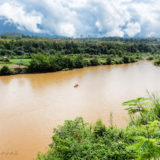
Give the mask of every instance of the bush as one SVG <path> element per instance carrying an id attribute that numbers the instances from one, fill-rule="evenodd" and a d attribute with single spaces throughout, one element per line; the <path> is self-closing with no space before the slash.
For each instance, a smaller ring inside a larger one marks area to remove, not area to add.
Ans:
<path id="1" fill-rule="evenodd" d="M 28 67 L 28 72 L 48 72 L 50 68 L 49 59 L 49 57 L 45 55 L 38 53 L 40 54 L 36 54 L 32 56 L 32 59 Z"/>
<path id="2" fill-rule="evenodd" d="M 159 57 L 155 59 L 153 63 L 154 63 L 155 66 L 160 66 L 160 57 Z"/>
<path id="3" fill-rule="evenodd" d="M 27 72 L 32 72 L 30 73 L 39 72 L 48 72 L 57 71 L 75 68 L 81 68 L 88 65 L 88 62 L 84 60 L 83 56 L 81 55 L 72 56 L 72 57 L 68 55 L 67 56 L 63 56 L 59 53 L 57 53 L 54 55 L 52 55 L 50 56 L 39 53 L 32 56 L 32 59 L 28 67 Z"/>
<path id="4" fill-rule="evenodd" d="M 154 58 L 154 56 L 150 56 L 146 57 L 146 60 L 153 60 Z"/>
<path id="5" fill-rule="evenodd" d="M 0 75 L 9 75 L 13 74 L 13 73 L 8 66 L 3 66 L 0 71 Z"/>
<path id="6" fill-rule="evenodd" d="M 94 125 L 90 125 L 84 122 L 82 118 L 77 118 L 74 120 L 69 120 L 65 121 L 64 125 L 58 127 L 54 130 L 54 134 L 52 138 L 53 142 L 50 145 L 50 149 L 47 153 L 38 155 L 36 160 L 93 160 L 127 160 L 144 159 L 148 160 L 153 159 L 160 159 L 160 139 L 159 141 L 160 134 L 159 130 L 160 126 L 160 99 L 154 95 L 152 95 L 148 98 L 142 97 L 125 102 L 122 104 L 129 106 L 127 109 L 130 114 L 140 113 L 137 119 L 134 119 L 136 123 L 130 123 L 127 127 L 123 129 L 119 129 L 113 126 L 107 128 L 100 119 Z"/>
<path id="7" fill-rule="evenodd" d="M 130 140 L 128 140 L 126 132 L 112 127 L 107 128 L 99 119 L 94 126 L 92 126 L 84 122 L 82 118 L 77 118 L 73 121 L 65 121 L 64 125 L 60 126 L 56 129 L 54 129 L 53 143 L 50 146 L 51 150 L 45 154 L 43 155 L 38 155 L 37 159 L 40 160 L 47 160 L 51 159 L 64 160 L 74 159 L 72 160 L 89 160 L 94 159 L 107 160 L 105 159 L 112 160 L 117 160 L 128 159 L 131 157 L 129 152 L 125 149 L 128 144 L 130 144 Z"/>
<path id="8" fill-rule="evenodd" d="M 125 63 L 129 63 L 130 61 L 130 60 L 129 56 L 123 56 L 123 62 Z"/>
<path id="9" fill-rule="evenodd" d="M 114 64 L 123 64 L 124 63 L 122 58 L 114 58 L 113 62 L 114 60 Z"/>
<path id="10" fill-rule="evenodd" d="M 74 67 L 77 68 L 83 68 L 85 64 L 84 65 L 84 60 L 82 55 L 77 55 L 76 57 L 75 55 L 74 62 Z"/>
<path id="11" fill-rule="evenodd" d="M 107 56 L 106 61 L 107 66 L 108 65 L 112 64 L 112 60 L 111 56 Z"/>
<path id="12" fill-rule="evenodd" d="M 130 63 L 138 61 L 137 60 L 136 56 L 128 56 L 126 55 L 122 57 L 123 59 L 124 64 L 125 63 Z"/>
<path id="13" fill-rule="evenodd" d="M 90 65 L 92 66 L 96 66 L 100 64 L 97 57 L 94 57 L 94 58 L 90 60 Z"/>
<path id="14" fill-rule="evenodd" d="M 6 59 L 5 57 L 4 62 L 9 63 L 10 61 L 7 57 Z"/>

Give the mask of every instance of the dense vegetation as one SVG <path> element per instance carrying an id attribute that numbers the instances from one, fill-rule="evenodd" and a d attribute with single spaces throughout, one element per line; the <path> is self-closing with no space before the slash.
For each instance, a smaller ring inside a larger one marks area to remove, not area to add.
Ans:
<path id="1" fill-rule="evenodd" d="M 32 72 L 30 73 L 39 72 L 50 72 L 62 70 L 66 70 L 76 68 L 81 68 L 87 66 L 105 65 L 114 64 L 118 64 L 135 62 L 145 57 L 149 60 L 153 60 L 155 57 L 159 56 L 160 52 L 160 48 L 159 39 L 128 39 L 115 37 L 103 38 L 90 38 L 64 39 L 57 38 L 53 39 L 36 37 L 32 37 L 21 35 L 11 36 L 3 35 L 0 39 L 0 65 L 6 64 L 6 65 L 14 63 L 14 64 L 27 66 L 20 72 L 15 72 L 17 73 Z M 158 64 L 156 57 L 156 61 L 154 64 L 156 65 Z M 12 73 L 15 74 L 14 70 Z"/>
<path id="2" fill-rule="evenodd" d="M 160 57 L 158 57 L 160 56 L 156 57 L 154 61 L 154 65 L 159 66 L 160 66 Z"/>
<path id="3" fill-rule="evenodd" d="M 38 52 L 52 55 L 58 52 L 60 52 L 64 55 L 69 54 L 80 54 L 101 55 L 114 55 L 120 56 L 126 54 L 130 54 L 132 55 L 136 53 L 146 53 L 159 54 L 160 52 L 160 46 L 159 44 L 155 44 L 142 42 L 137 43 L 131 42 L 127 43 L 118 41 L 118 42 L 107 41 L 103 41 L 99 39 L 91 40 L 93 39 L 45 39 L 41 38 L 37 39 L 31 38 L 22 38 L 20 39 L 0 39 L 0 55 L 3 56 L 18 56 L 29 57 L 34 53 L 38 53 Z"/>
<path id="4" fill-rule="evenodd" d="M 96 66 L 101 64 L 105 65 L 106 64 L 118 64 L 135 62 L 140 58 L 137 56 L 132 56 L 126 55 L 122 57 L 105 56 L 104 55 L 102 59 L 102 56 L 82 56 L 81 54 L 69 55 L 65 55 L 65 56 L 59 53 L 57 53 L 53 55 L 47 55 L 39 53 L 37 54 L 32 55 L 32 59 L 29 65 L 28 64 L 27 72 L 34 72 L 32 73 L 39 72 L 52 72 L 56 71 L 65 70 L 76 68 L 82 68 L 88 66 Z"/>
<path id="5" fill-rule="evenodd" d="M 84 122 L 82 118 L 77 118 L 74 120 L 69 120 L 65 121 L 64 125 L 58 127 L 54 130 L 54 134 L 52 138 L 53 142 L 49 145 L 50 149 L 47 153 L 38 155 L 37 160 L 92 160 L 132 160 L 136 159 L 143 160 L 156 160 L 160 159 L 160 122 L 160 99 L 153 95 L 149 98 L 145 98 L 141 97 L 124 103 L 122 104 L 129 106 L 126 108 L 130 114 L 131 120 L 128 126 L 123 129 L 119 129 L 113 126 L 107 127 L 99 120 L 93 125 Z"/>
<path id="6" fill-rule="evenodd" d="M 5 75 L 9 75 L 13 74 L 13 73 L 9 67 L 7 66 L 3 66 L 0 70 L 0 75 L 4 76 Z"/>

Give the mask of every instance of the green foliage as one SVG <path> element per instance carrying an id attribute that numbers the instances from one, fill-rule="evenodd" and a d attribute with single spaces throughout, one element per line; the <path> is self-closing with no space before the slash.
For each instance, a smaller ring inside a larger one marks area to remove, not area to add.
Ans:
<path id="1" fill-rule="evenodd" d="M 9 75 L 13 73 L 8 66 L 3 66 L 0 70 L 0 75 Z"/>
<path id="2" fill-rule="evenodd" d="M 104 64 L 110 65 L 111 64 L 119 64 L 135 62 L 139 59 L 152 54 L 156 55 L 160 55 L 160 50 L 159 39 L 153 39 L 155 40 L 147 39 L 133 39 L 111 38 L 112 37 L 106 38 L 86 38 L 78 39 L 80 38 L 74 39 L 71 38 L 67 39 L 50 39 L 38 37 L 33 37 L 21 35 L 8 35 L 5 39 L 1 37 L 0 42 L 0 56 L 7 56 L 11 61 L 11 63 L 21 65 L 29 65 L 27 72 L 50 72 L 54 71 L 67 70 L 75 68 L 81 68 L 87 66 L 94 66 Z M 18 62 L 16 63 L 12 61 L 17 61 L 13 59 L 31 59 L 32 57 L 32 62 L 29 64 L 29 61 Z M 159 65 L 159 60 L 155 60 L 155 65 Z M 4 62 L 9 64 L 9 61 Z"/>
<path id="3" fill-rule="evenodd" d="M 54 142 L 50 145 L 50 149 L 51 148 L 49 152 L 43 155 L 39 154 L 37 158 L 39 160 L 47 160 L 51 159 L 64 160 L 70 160 L 68 159 L 77 160 L 88 160 L 92 159 L 96 160 L 100 159 L 101 160 L 117 160 L 128 159 L 131 157 L 129 153 L 125 148 L 130 142 L 131 141 L 127 139 L 127 137 L 126 133 L 122 131 L 115 128 L 109 127 L 111 128 L 106 128 L 104 124 L 99 119 L 94 126 L 92 126 L 84 122 L 82 118 L 78 118 L 73 121 L 65 121 L 64 125 L 63 126 L 59 126 L 58 128 L 54 130 L 54 134 L 52 138 Z"/>
<path id="4" fill-rule="evenodd" d="M 129 63 L 136 62 L 138 57 L 134 56 L 131 56 L 125 55 L 121 58 L 123 58 L 123 62 L 125 63 Z"/>
<path id="5" fill-rule="evenodd" d="M 108 65 L 112 64 L 112 60 L 111 56 L 107 56 L 106 61 L 107 66 Z"/>
<path id="6" fill-rule="evenodd" d="M 133 114 L 138 112 L 141 113 L 147 112 L 148 110 L 145 106 L 149 105 L 150 103 L 148 98 L 140 97 L 138 98 L 124 102 L 123 103 L 124 106 L 129 106 L 126 110 L 130 113 L 128 114 Z"/>
<path id="7" fill-rule="evenodd" d="M 92 66 L 96 66 L 100 64 L 97 57 L 94 57 L 94 58 L 90 60 L 90 65 Z"/>
<path id="8" fill-rule="evenodd" d="M 100 38 L 94 39 L 90 38 L 90 39 L 86 38 L 80 39 L 79 38 L 75 39 L 49 39 L 45 38 L 35 37 L 22 36 L 18 38 L 13 38 L 13 39 L 9 36 L 4 39 L 0 39 L 0 55 L 4 56 L 5 55 L 9 56 L 13 55 L 20 56 L 27 55 L 40 52 L 43 53 L 49 53 L 50 55 L 54 55 L 55 53 L 60 52 L 66 55 L 67 54 L 85 54 L 96 55 L 100 54 L 109 55 L 120 56 L 120 57 L 127 53 L 128 56 L 129 51 L 133 55 L 136 53 L 142 53 L 142 52 L 147 54 L 148 52 L 153 53 L 159 54 L 159 43 L 159 39 L 152 40 L 146 39 L 129 39 L 114 38 L 108 37 L 110 38 Z"/>
<path id="9" fill-rule="evenodd" d="M 123 64 L 124 63 L 122 58 L 114 58 L 112 63 L 117 64 Z"/>
<path id="10" fill-rule="evenodd" d="M 22 58 L 24 59 L 18 58 L 20 59 L 15 59 L 11 58 L 10 61 L 10 63 L 15 64 L 17 64 L 20 65 L 18 64 L 23 65 L 29 65 L 29 64 L 31 60 L 32 59 L 26 59 Z"/>
<path id="11" fill-rule="evenodd" d="M 49 57 L 39 53 L 34 55 L 33 54 L 32 59 L 29 66 L 28 67 L 28 71 L 33 72 L 46 72 L 50 69 L 49 58 Z"/>
<path id="12" fill-rule="evenodd" d="M 111 55 L 116 55 L 116 51 L 113 49 L 111 49 L 106 52 Z"/>
<path id="13" fill-rule="evenodd" d="M 154 60 L 153 64 L 156 66 L 160 66 L 160 57 L 158 57 Z"/>
<path id="14" fill-rule="evenodd" d="M 130 61 L 129 57 L 127 56 L 123 56 L 123 62 L 125 63 L 129 63 Z"/>
<path id="15" fill-rule="evenodd" d="M 136 140 L 136 143 L 133 144 L 127 147 L 129 151 L 130 150 L 131 150 L 135 152 L 136 154 L 134 155 L 138 158 L 136 159 L 142 160 L 146 160 L 155 159 L 153 160 L 159 159 L 160 155 L 160 141 L 159 137 L 157 138 L 152 138 L 152 135 L 153 137 L 155 131 L 157 131 L 157 127 L 159 131 L 160 126 L 160 122 L 156 121 L 152 121 L 154 122 L 151 122 L 144 127 L 147 131 L 147 135 L 145 136 L 140 136 L 130 137 L 135 140 Z"/>
<path id="16" fill-rule="evenodd" d="M 74 60 L 74 64 L 75 68 L 83 68 L 85 65 L 84 60 L 82 55 L 78 55 L 76 56 L 75 56 Z"/>
<path id="17" fill-rule="evenodd" d="M 138 98 L 124 102 L 125 103 L 121 103 L 125 106 L 130 106 L 127 108 L 126 109 L 128 112 L 132 121 L 132 123 L 135 123 L 135 125 L 137 121 L 133 120 L 136 118 L 134 118 L 134 114 L 139 113 L 141 117 L 141 121 L 140 124 L 142 123 L 146 123 L 144 119 L 145 114 L 148 112 L 149 112 L 149 110 L 148 106 L 150 103 L 149 99 L 150 101 L 150 99 L 142 97 L 140 97 Z"/>
<path id="18" fill-rule="evenodd" d="M 154 56 L 149 56 L 145 58 L 147 59 L 145 60 L 150 60 L 150 61 L 154 59 Z"/>
<path id="19" fill-rule="evenodd" d="M 57 53 L 54 55 L 52 55 L 50 56 L 39 53 L 38 54 L 34 54 L 30 63 L 28 66 L 28 72 L 50 72 L 63 70 L 75 68 L 81 68 L 87 65 L 82 55 L 68 56 L 63 56 L 59 53 Z"/>
<path id="20" fill-rule="evenodd" d="M 9 63 L 11 61 L 7 58 L 5 58 L 4 61 L 5 63 Z"/>
<path id="21" fill-rule="evenodd" d="M 119 129 L 112 126 L 107 128 L 100 119 L 94 125 L 90 125 L 84 122 L 82 118 L 77 118 L 73 121 L 71 120 L 65 121 L 64 125 L 58 127 L 54 130 L 54 134 L 52 138 L 53 142 L 50 145 L 50 149 L 47 153 L 38 155 L 36 160 L 92 160 L 133 160 L 137 159 L 142 160 L 152 159 L 156 160 L 160 159 L 160 111 L 160 99 L 154 95 L 148 95 L 151 97 L 147 98 L 141 97 L 136 99 L 125 102 L 122 104 L 129 106 L 127 110 L 132 113 L 142 113 L 143 117 L 139 115 L 135 121 L 139 121 L 138 126 L 137 123 L 129 125 L 123 129 Z M 151 105 L 148 107 L 149 103 Z"/>
<path id="22" fill-rule="evenodd" d="M 2 62 L 9 63 L 11 61 L 9 59 L 5 57 L 5 58 L 0 57 L 0 61 Z"/>
<path id="23" fill-rule="evenodd" d="M 146 159 L 151 160 L 153 157 L 156 160 L 158 156 L 159 158 L 160 156 L 160 140 L 154 139 L 149 139 L 141 136 L 137 137 L 139 136 L 135 137 L 131 137 L 139 143 L 134 144 L 127 148 L 134 151 L 135 152 L 136 152 L 137 159 L 142 160 L 148 160 Z"/>

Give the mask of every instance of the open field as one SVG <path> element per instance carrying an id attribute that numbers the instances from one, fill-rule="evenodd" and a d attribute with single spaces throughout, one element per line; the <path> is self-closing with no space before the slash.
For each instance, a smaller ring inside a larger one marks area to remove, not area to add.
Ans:
<path id="1" fill-rule="evenodd" d="M 28 63 L 32 60 L 30 59 L 9 59 L 9 63 L 7 63 L 0 61 L 0 68 L 5 65 L 11 68 L 23 68 L 28 65 L 30 64 Z"/>
<path id="2" fill-rule="evenodd" d="M 32 60 L 30 59 L 9 59 L 9 62 L 8 63 L 0 61 L 0 69 L 4 66 L 8 66 L 10 69 L 14 71 L 14 70 L 19 68 L 23 69 L 24 68 L 28 65 L 30 64 L 28 63 Z"/>
<path id="3" fill-rule="evenodd" d="M 31 60 L 32 59 L 10 59 L 10 63 L 15 64 L 19 64 L 28 65 Z"/>

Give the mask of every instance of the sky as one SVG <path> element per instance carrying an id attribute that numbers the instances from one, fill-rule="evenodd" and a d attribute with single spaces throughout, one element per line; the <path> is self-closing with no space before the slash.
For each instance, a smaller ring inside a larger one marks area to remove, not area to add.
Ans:
<path id="1" fill-rule="evenodd" d="M 57 35 L 71 37 L 85 37 L 89 36 L 94 37 L 110 37 L 114 36 L 123 37 L 160 37 L 160 0 L 0 0 L 0 33 L 17 31 L 38 34 Z"/>

